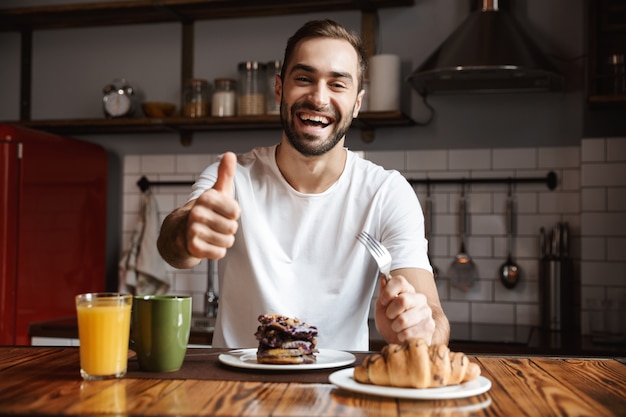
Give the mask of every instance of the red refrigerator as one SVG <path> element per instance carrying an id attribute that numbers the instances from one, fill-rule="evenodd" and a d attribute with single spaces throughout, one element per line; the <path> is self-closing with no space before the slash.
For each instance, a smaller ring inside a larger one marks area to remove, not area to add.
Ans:
<path id="1" fill-rule="evenodd" d="M 84 292 L 103 291 L 105 287 L 106 263 L 107 158 L 105 150 L 98 145 L 74 139 L 6 124 L 0 124 L 0 345 L 29 345 L 28 326 L 32 322 L 75 315 L 74 295 Z"/>

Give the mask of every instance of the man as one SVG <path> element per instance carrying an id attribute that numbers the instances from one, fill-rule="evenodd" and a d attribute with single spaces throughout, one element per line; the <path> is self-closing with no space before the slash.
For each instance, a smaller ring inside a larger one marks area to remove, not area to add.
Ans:
<path id="1" fill-rule="evenodd" d="M 176 268 L 192 268 L 204 258 L 219 259 L 219 283 L 220 301 L 213 345 L 228 347 L 251 347 L 257 343 L 254 335 L 259 314 L 280 314 L 298 318 L 319 328 L 318 347 L 351 350 L 368 350 L 368 306 L 377 286 L 377 265 L 355 236 L 364 229 L 383 242 L 393 255 L 392 278 L 387 282 L 378 279 L 379 295 L 375 304 L 376 327 L 388 343 L 397 343 L 412 337 L 421 337 L 432 343 L 448 343 L 449 325 L 441 306 L 426 252 L 422 212 L 415 194 L 406 180 L 396 171 L 389 171 L 362 159 L 344 147 L 345 134 L 359 111 L 364 93 L 362 86 L 366 60 L 359 38 L 331 20 L 308 22 L 288 40 L 281 73 L 276 79 L 275 96 L 281 102 L 282 137 L 280 143 L 270 147 L 257 148 L 244 155 L 224 154 L 220 161 L 206 169 L 194 186 L 189 202 L 169 215 L 164 221 L 158 243 L 159 250 L 166 261 Z"/>

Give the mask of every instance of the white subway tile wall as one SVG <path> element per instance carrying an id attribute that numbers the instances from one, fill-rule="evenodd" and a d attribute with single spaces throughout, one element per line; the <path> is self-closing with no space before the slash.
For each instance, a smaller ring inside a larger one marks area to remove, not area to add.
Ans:
<path id="1" fill-rule="evenodd" d="M 583 311 L 582 318 L 583 331 L 590 333 L 598 333 L 623 339 L 626 334 L 626 151 L 626 138 L 588 138 L 581 141 L 581 226 L 580 230 L 581 246 L 581 260 L 580 265 L 582 292 L 581 301 Z"/>
<path id="2" fill-rule="evenodd" d="M 541 226 L 550 231 L 556 222 L 567 222 L 571 228 L 570 255 L 575 260 L 575 273 L 581 282 L 582 328 L 584 335 L 596 329 L 624 332 L 626 299 L 626 138 L 591 138 L 582 140 L 580 147 L 566 147 L 362 152 L 362 156 L 390 169 L 400 170 L 408 179 L 483 178 L 544 178 L 550 170 L 557 173 L 558 184 L 555 190 L 549 190 L 545 183 L 518 183 L 511 187 L 515 210 L 513 257 L 522 269 L 522 279 L 514 289 L 506 289 L 497 278 L 498 267 L 506 260 L 507 246 L 505 219 L 505 204 L 509 188 L 507 183 L 434 184 L 414 183 L 414 189 L 422 202 L 429 193 L 433 202 L 433 227 L 430 245 L 431 258 L 440 271 L 437 284 L 445 311 L 453 322 L 535 325 L 540 324 L 538 272 L 539 245 L 538 236 Z M 181 155 L 128 155 L 124 159 L 122 250 L 126 250 L 138 218 L 141 191 L 136 182 L 144 175 L 151 181 L 172 181 L 191 182 L 217 155 Z M 448 270 L 459 248 L 458 227 L 458 205 L 463 187 L 468 201 L 469 214 L 467 248 L 478 268 L 478 280 L 468 292 L 450 286 Z M 202 313 L 208 284 L 207 261 L 190 270 L 172 270 L 172 292 L 193 295 L 194 312 Z M 162 220 L 172 209 L 187 201 L 190 186 L 155 186 L 151 188 L 157 199 Z"/>

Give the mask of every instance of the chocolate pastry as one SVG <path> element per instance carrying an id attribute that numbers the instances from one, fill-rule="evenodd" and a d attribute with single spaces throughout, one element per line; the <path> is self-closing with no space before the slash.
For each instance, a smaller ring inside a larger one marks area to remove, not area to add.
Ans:
<path id="1" fill-rule="evenodd" d="M 259 344 L 257 352 L 257 362 L 268 364 L 309 364 L 316 362 L 317 344 L 317 339 L 318 331 L 316 327 L 303 322 L 298 319 L 276 314 L 265 314 L 258 317 L 258 321 L 261 323 L 255 334 Z"/>

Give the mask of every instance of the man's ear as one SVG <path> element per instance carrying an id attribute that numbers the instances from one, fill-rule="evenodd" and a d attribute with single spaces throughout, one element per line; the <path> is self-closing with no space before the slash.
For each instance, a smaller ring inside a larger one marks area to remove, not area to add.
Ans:
<path id="1" fill-rule="evenodd" d="M 280 105 L 282 94 L 282 81 L 280 77 L 281 76 L 277 74 L 275 75 L 274 92 L 276 102 Z"/>
<path id="2" fill-rule="evenodd" d="M 365 101 L 365 90 L 361 89 L 357 96 L 356 102 L 354 108 L 353 114 L 353 118 L 356 118 L 358 115 L 364 99 Z"/>

